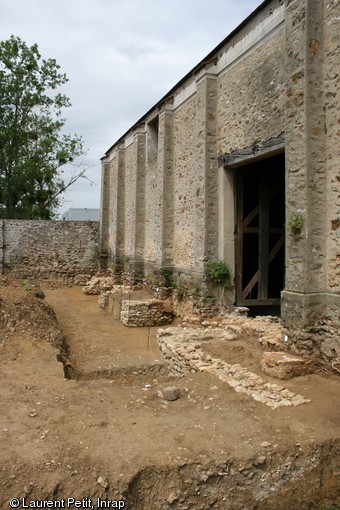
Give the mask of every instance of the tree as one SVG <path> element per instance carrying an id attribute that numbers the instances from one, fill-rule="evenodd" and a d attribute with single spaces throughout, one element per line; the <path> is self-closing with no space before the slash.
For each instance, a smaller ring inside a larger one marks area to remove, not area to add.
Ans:
<path id="1" fill-rule="evenodd" d="M 77 135 L 63 134 L 62 130 L 66 121 L 62 117 L 62 110 L 71 106 L 68 96 L 55 91 L 68 81 L 66 75 L 59 71 L 60 67 L 54 59 L 42 60 L 37 44 L 29 47 L 18 37 L 12 36 L 8 40 L 0 42 L 0 218 L 47 219 L 54 217 L 56 208 L 59 203 L 61 193 L 77 180 L 84 175 L 85 170 L 81 170 L 76 166 L 72 176 L 66 183 L 62 177 L 66 165 L 71 164 L 76 165 L 77 158 L 84 155 L 82 138 Z"/>

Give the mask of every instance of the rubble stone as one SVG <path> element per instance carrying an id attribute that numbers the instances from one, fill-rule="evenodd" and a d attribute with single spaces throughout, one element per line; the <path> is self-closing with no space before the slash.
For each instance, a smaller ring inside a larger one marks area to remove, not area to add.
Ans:
<path id="1" fill-rule="evenodd" d="M 75 276 L 74 281 L 74 285 L 81 286 L 85 286 L 91 277 L 89 274 L 79 274 Z"/>
<path id="2" fill-rule="evenodd" d="M 289 379 L 296 376 L 304 375 L 313 371 L 313 364 L 310 359 L 280 351 L 281 352 L 264 352 L 261 361 L 261 367 L 264 372 L 269 375 L 281 379 Z"/>
<path id="3" fill-rule="evenodd" d="M 170 386 L 172 387 L 167 387 L 162 390 L 158 392 L 158 396 L 163 399 L 169 401 L 173 401 L 177 400 L 180 396 L 180 390 L 179 388 L 175 386 Z"/>
<path id="4" fill-rule="evenodd" d="M 114 277 L 110 276 L 94 276 L 88 282 L 82 289 L 83 293 L 87 295 L 97 295 L 101 293 L 112 289 L 116 282 Z"/>

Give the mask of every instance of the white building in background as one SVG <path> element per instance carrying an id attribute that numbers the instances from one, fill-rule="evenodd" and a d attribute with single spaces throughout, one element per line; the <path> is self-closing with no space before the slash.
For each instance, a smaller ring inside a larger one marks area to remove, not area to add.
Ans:
<path id="1" fill-rule="evenodd" d="M 71 221 L 99 221 L 100 217 L 100 209 L 88 208 L 70 208 L 62 214 L 62 220 Z"/>

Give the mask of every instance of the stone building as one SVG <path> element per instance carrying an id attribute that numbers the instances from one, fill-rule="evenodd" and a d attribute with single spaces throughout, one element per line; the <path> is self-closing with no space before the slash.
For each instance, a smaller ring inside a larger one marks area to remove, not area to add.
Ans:
<path id="1" fill-rule="evenodd" d="M 206 262 L 210 260 L 224 260 L 232 270 L 234 284 L 228 294 L 230 304 L 263 306 L 280 303 L 283 322 L 293 331 L 305 331 L 297 336 L 306 349 L 321 349 L 333 362 L 340 357 L 340 342 L 336 332 L 339 326 L 340 292 L 340 233 L 339 112 L 340 82 L 339 78 L 340 4 L 338 0 L 266 0 L 236 29 L 178 83 L 110 148 L 102 159 L 101 254 L 111 264 L 121 257 L 129 257 L 131 265 L 141 263 L 145 272 L 164 267 L 196 279 L 203 275 Z"/>

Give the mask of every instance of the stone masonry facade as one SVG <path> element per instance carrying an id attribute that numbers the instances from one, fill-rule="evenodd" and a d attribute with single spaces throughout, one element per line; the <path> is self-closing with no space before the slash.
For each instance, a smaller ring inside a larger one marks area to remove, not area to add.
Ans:
<path id="1" fill-rule="evenodd" d="M 84 284 L 88 278 L 94 274 L 98 268 L 99 222 L 69 221 L 19 220 L 0 220 L 0 254 L 1 272 L 8 272 L 20 278 L 38 278 L 43 280 L 58 281 L 68 284 L 77 283 Z"/>
<path id="2" fill-rule="evenodd" d="M 285 208 L 284 241 L 285 256 L 284 283 L 281 289 L 281 316 L 295 351 L 325 356 L 336 366 L 340 366 L 340 219 L 340 159 L 339 128 L 340 6 L 338 0 L 265 0 L 241 25 L 192 70 L 110 148 L 102 159 L 102 217 L 100 235 L 100 252 L 109 267 L 114 267 L 117 261 L 128 260 L 131 270 L 142 270 L 144 275 L 164 268 L 197 282 L 204 281 L 204 269 L 207 261 L 222 260 L 230 267 L 233 279 L 237 272 L 235 231 L 237 203 L 236 188 L 237 176 L 245 165 L 284 153 Z M 224 297 L 227 305 L 237 304 L 237 291 L 233 282 Z M 299 230 L 291 227 L 293 220 L 299 222 Z"/>

